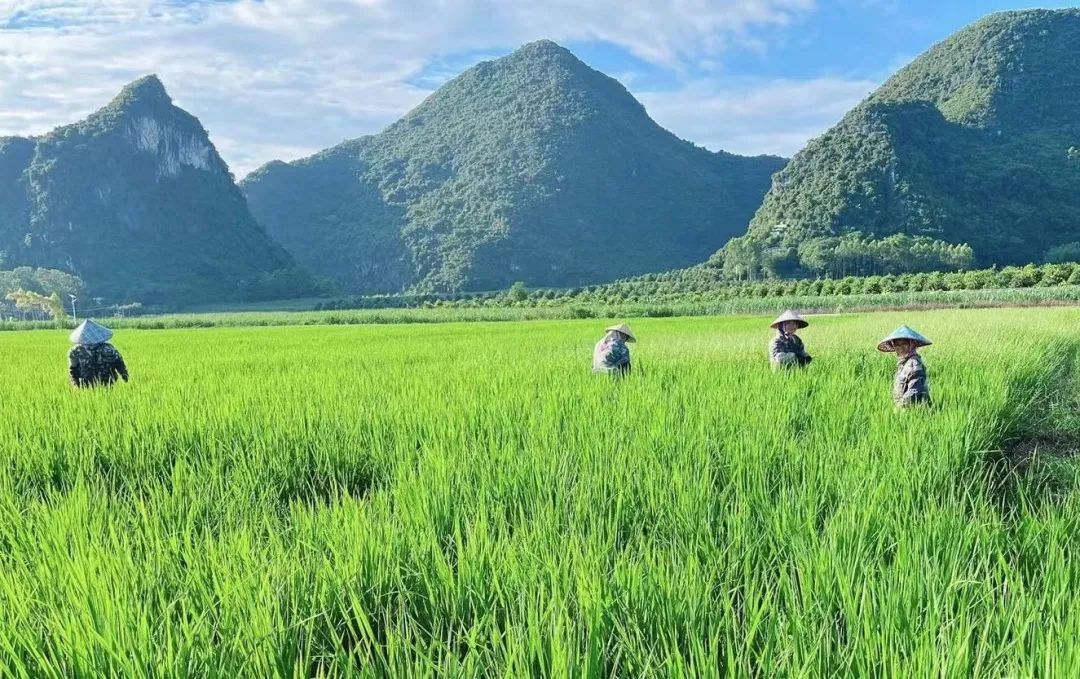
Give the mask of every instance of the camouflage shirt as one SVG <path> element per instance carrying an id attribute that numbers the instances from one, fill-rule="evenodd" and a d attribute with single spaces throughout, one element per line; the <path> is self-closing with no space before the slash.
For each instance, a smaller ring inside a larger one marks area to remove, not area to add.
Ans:
<path id="1" fill-rule="evenodd" d="M 917 354 L 913 354 L 905 358 L 898 359 L 898 365 L 893 388 L 893 397 L 896 404 L 903 407 L 921 403 L 930 403 L 929 383 L 926 368 L 921 356 Z"/>
<path id="2" fill-rule="evenodd" d="M 121 355 L 111 344 L 103 343 L 92 345 L 78 345 L 72 348 L 69 353 L 69 372 L 71 384 L 76 387 L 90 387 L 102 385 L 112 385 L 118 377 L 128 382 L 128 371 Z"/>
<path id="3" fill-rule="evenodd" d="M 630 351 L 626 342 L 622 337 L 608 336 L 596 344 L 593 359 L 593 372 L 601 373 L 627 373 L 631 370 Z"/>
<path id="4" fill-rule="evenodd" d="M 796 365 L 803 367 L 809 364 L 813 360 L 805 349 L 801 338 L 794 334 L 790 334 L 778 333 L 771 342 L 769 347 L 770 361 L 774 366 L 779 366 L 784 365 L 779 358 L 784 354 L 793 354 L 795 357 L 795 363 L 786 365 Z"/>

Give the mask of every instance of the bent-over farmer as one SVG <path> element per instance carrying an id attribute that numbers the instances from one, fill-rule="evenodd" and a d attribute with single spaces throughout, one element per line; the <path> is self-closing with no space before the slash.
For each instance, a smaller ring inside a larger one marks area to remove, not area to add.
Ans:
<path id="1" fill-rule="evenodd" d="M 128 371 L 123 359 L 117 349 L 107 342 L 113 337 L 112 331 L 91 320 L 86 320 L 71 333 L 70 340 L 76 345 L 69 351 L 69 372 L 71 384 L 79 388 L 111 385 L 120 377 L 127 383 L 129 379 Z"/>
<path id="2" fill-rule="evenodd" d="M 898 359 L 897 370 L 894 381 L 893 392 L 893 400 L 900 409 L 919 404 L 929 405 L 931 401 L 927 370 L 922 358 L 917 351 L 920 347 L 929 346 L 932 342 L 916 331 L 905 325 L 900 327 L 879 343 L 878 350 L 887 353 L 895 353 Z"/>
<path id="3" fill-rule="evenodd" d="M 792 310 L 787 310 L 769 326 L 778 332 L 769 345 L 770 363 L 774 369 L 794 367 L 805 367 L 811 363 L 812 358 L 807 352 L 801 339 L 797 334 L 797 330 L 808 327 L 809 323 Z"/>
<path id="4" fill-rule="evenodd" d="M 593 373 L 606 373 L 620 376 L 629 374 L 631 370 L 631 358 L 628 343 L 636 342 L 636 338 L 628 325 L 623 324 L 606 328 L 606 334 L 595 346 L 593 357 Z"/>

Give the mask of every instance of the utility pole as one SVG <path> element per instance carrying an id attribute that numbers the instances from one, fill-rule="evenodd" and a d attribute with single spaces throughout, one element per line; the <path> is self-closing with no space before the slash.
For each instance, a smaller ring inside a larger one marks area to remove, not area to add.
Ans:
<path id="1" fill-rule="evenodd" d="M 68 295 L 71 299 L 72 309 L 72 314 L 73 320 L 77 325 L 77 320 L 76 305 L 77 297 L 73 294 Z"/>

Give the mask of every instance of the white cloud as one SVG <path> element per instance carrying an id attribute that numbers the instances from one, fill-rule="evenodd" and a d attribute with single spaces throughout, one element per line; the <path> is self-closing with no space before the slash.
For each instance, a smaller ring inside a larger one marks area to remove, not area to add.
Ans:
<path id="1" fill-rule="evenodd" d="M 775 154 L 789 157 L 799 150 L 807 140 L 824 132 L 881 83 L 875 81 L 824 77 L 805 81 L 787 80 L 751 81 L 722 86 L 709 82 L 694 82 L 675 92 L 641 93 L 639 97 L 655 121 L 678 135 L 710 149 L 745 154 Z"/>
<path id="2" fill-rule="evenodd" d="M 542 36 L 561 41 L 605 41 L 622 47 L 642 59 L 680 71 L 718 60 L 732 47 L 758 45 L 757 31 L 790 24 L 814 9 L 814 0 L 544 0 L 281 0 L 179 3 L 169 0 L 0 0 L 0 53 L 0 134 L 35 134 L 82 117 L 106 103 L 124 83 L 148 72 L 159 73 L 176 102 L 199 117 L 234 170 L 241 175 L 269 159 L 301 156 L 360 134 L 376 132 L 416 104 L 437 84 L 424 69 L 435 60 L 456 54 L 504 51 Z M 761 115 L 746 100 L 746 90 L 710 88 L 703 80 L 673 94 L 644 96 L 657 120 L 696 142 L 742 151 L 765 152 L 790 147 L 802 133 L 818 126 L 791 107 L 797 126 L 773 114 L 776 132 L 763 128 Z M 799 92 L 798 83 L 776 83 L 773 90 L 753 84 L 748 92 L 763 105 Z M 828 107 L 821 95 L 804 92 L 809 107 L 818 107 L 818 121 Z M 724 102 L 736 94 L 740 105 Z M 761 141 L 766 147 L 746 148 Z"/>

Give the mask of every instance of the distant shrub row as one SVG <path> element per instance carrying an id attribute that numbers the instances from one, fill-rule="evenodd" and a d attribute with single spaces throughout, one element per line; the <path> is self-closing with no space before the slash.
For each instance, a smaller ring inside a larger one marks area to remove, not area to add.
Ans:
<path id="1" fill-rule="evenodd" d="M 955 272 L 931 272 L 885 275 L 731 283 L 718 268 L 706 265 L 668 273 L 650 275 L 603 285 L 566 289 L 528 289 L 519 284 L 504 292 L 441 294 L 423 294 L 344 298 L 319 304 L 319 310 L 449 307 L 483 308 L 498 307 L 545 307 L 594 308 L 598 305 L 627 304 L 653 304 L 789 297 L 827 297 L 944 291 L 966 291 L 1071 286 L 1080 285 L 1080 263 L 1069 262 Z"/>
<path id="2" fill-rule="evenodd" d="M 732 284 L 701 270 L 686 270 L 683 276 L 668 278 L 658 276 L 653 281 L 646 278 L 618 282 L 593 289 L 585 294 L 624 297 L 639 297 L 643 300 L 676 297 L 705 293 L 725 299 L 795 296 L 837 296 L 913 292 L 1007 289 L 1080 285 L 1080 264 L 1070 263 L 1033 265 L 955 272 L 928 272 L 873 276 L 792 280 L 774 280 L 752 283 Z"/>

